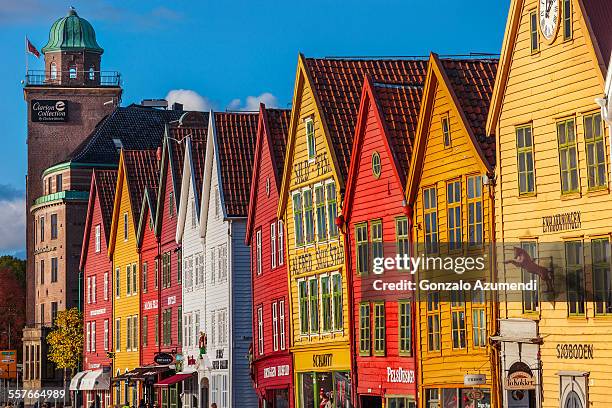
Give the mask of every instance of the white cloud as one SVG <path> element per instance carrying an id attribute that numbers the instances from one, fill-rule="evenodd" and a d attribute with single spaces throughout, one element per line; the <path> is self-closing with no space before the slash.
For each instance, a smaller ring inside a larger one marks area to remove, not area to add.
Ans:
<path id="1" fill-rule="evenodd" d="M 23 196 L 18 198 L 0 198 L 0 253 L 12 253 L 23 250 L 25 246 L 25 218 L 26 210 L 25 199 Z"/>
<path id="2" fill-rule="evenodd" d="M 181 89 L 169 91 L 165 98 L 170 106 L 175 102 L 182 103 L 185 110 L 198 111 L 209 111 L 210 109 L 214 109 L 214 103 L 209 98 L 202 96 L 193 90 Z"/>
<path id="3" fill-rule="evenodd" d="M 236 111 L 238 110 L 243 111 L 259 111 L 259 107 L 260 103 L 264 103 L 267 108 L 278 108 L 278 101 L 277 97 L 272 94 L 268 92 L 264 92 L 258 96 L 247 96 L 245 104 L 243 106 L 241 99 L 235 98 L 228 105 L 226 109 Z"/>

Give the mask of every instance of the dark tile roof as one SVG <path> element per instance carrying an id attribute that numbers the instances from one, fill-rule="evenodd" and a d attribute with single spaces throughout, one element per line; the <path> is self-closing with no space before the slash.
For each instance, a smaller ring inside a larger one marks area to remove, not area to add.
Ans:
<path id="1" fill-rule="evenodd" d="M 370 60 L 362 59 L 318 59 L 306 58 L 305 63 L 312 79 L 314 89 L 321 105 L 322 114 L 326 121 L 329 129 L 332 146 L 340 167 L 339 171 L 345 180 L 349 169 L 351 152 L 364 77 L 369 74 L 373 82 L 379 82 L 421 86 L 424 82 L 427 70 L 427 59 L 395 59 L 391 60 L 377 59 Z"/>
<path id="2" fill-rule="evenodd" d="M 486 159 L 491 166 L 495 166 L 495 138 L 486 136 L 485 128 L 493 90 L 498 64 L 498 60 L 482 60 L 476 59 L 470 60 L 448 59 L 441 59 L 441 65 L 457 98 L 461 108 L 476 139 Z"/>
<path id="3" fill-rule="evenodd" d="M 265 108 L 266 125 L 269 132 L 271 143 L 272 152 L 274 156 L 274 161 L 275 171 L 280 182 L 282 178 L 288 133 L 289 123 L 291 114 L 291 110 L 287 109 L 277 109 Z"/>
<path id="4" fill-rule="evenodd" d="M 133 104 L 126 107 L 118 107 L 112 113 L 101 120 L 92 132 L 63 162 L 67 161 L 96 164 L 117 164 L 119 160 L 119 149 L 112 140 L 119 139 L 124 149 L 131 150 L 154 149 L 161 145 L 162 138 L 164 133 L 165 125 L 171 121 L 178 120 L 185 111 L 162 110 Z"/>
<path id="5" fill-rule="evenodd" d="M 373 86 L 373 94 L 382 116 L 387 130 L 391 148 L 399 166 L 399 171 L 402 183 L 405 184 L 413 149 L 423 92 L 423 86 L 398 85 L 375 83 Z"/>
<path id="6" fill-rule="evenodd" d="M 605 64 L 605 68 L 608 69 L 612 48 L 612 30 L 609 25 L 612 21 L 612 2 L 609 0 L 582 0 L 586 13 L 586 17 L 590 23 L 594 37 L 595 46 L 598 47 L 601 53 Z"/>
<path id="7" fill-rule="evenodd" d="M 158 198 L 155 196 L 158 187 L 159 173 L 159 165 L 156 150 L 123 150 L 126 175 L 132 208 L 132 213 L 136 229 L 138 225 L 144 192 L 147 187 L 150 193 L 154 195 L 149 198 L 154 201 Z M 156 209 L 151 208 L 152 211 Z"/>
<path id="8" fill-rule="evenodd" d="M 247 216 L 251 177 L 258 122 L 258 113 L 223 113 L 217 112 L 215 116 L 215 122 L 219 163 L 220 167 L 221 183 L 227 216 L 236 216 L 243 217 Z"/>
<path id="9" fill-rule="evenodd" d="M 97 193 L 100 204 L 103 221 L 103 225 L 105 230 L 105 234 L 108 239 L 109 236 L 111 226 L 115 192 L 117 180 L 117 170 L 104 170 L 94 169 L 95 185 L 96 185 Z"/>

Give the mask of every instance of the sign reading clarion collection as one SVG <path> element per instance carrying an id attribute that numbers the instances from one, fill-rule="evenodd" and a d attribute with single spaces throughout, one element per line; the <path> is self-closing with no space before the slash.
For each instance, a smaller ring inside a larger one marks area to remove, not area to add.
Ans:
<path id="1" fill-rule="evenodd" d="M 546 216 L 542 216 L 542 227 L 544 233 L 551 232 L 556 232 L 569 230 L 573 230 L 581 228 L 581 211 L 575 211 L 573 212 L 563 213 Z"/>
<path id="2" fill-rule="evenodd" d="M 593 359 L 594 349 L 594 344 L 559 344 L 556 346 L 557 354 L 557 359 Z"/>
<path id="3" fill-rule="evenodd" d="M 66 122 L 68 119 L 67 101 L 63 100 L 31 100 L 30 106 L 31 122 Z"/>

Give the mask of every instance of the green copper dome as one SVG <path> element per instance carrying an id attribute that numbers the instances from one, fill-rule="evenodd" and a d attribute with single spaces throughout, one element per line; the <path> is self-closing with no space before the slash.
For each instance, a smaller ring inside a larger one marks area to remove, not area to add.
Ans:
<path id="1" fill-rule="evenodd" d="M 74 8 L 70 8 L 68 15 L 55 21 L 50 30 L 48 43 L 42 49 L 43 53 L 58 51 L 68 51 L 85 50 L 95 52 L 102 54 L 103 50 L 98 44 L 96 40 L 95 32 L 91 24 L 86 20 L 78 16 Z"/>

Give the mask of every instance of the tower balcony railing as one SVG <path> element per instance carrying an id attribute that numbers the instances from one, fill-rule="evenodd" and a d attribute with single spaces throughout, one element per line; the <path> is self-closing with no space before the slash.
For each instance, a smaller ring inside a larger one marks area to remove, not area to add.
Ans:
<path id="1" fill-rule="evenodd" d="M 26 73 L 25 82 L 25 86 L 94 86 L 117 87 L 121 85 L 121 74 L 117 71 L 96 71 L 92 70 L 84 71 L 76 70 L 62 71 L 29 70 Z"/>

